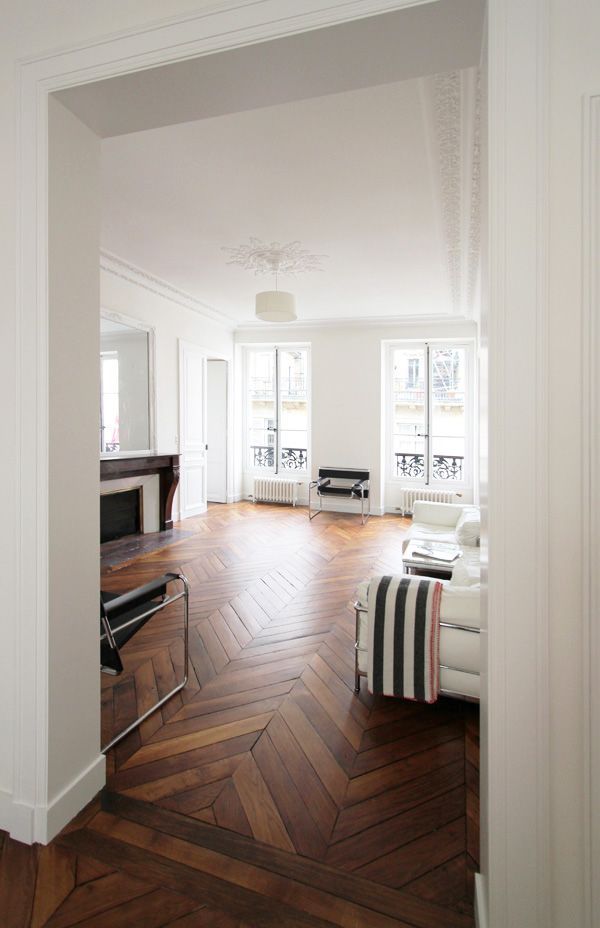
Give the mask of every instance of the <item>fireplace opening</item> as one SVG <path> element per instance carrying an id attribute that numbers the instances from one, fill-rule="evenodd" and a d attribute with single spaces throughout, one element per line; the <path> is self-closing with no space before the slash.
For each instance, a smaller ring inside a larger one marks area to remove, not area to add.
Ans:
<path id="1" fill-rule="evenodd" d="M 100 514 L 101 544 L 119 538 L 141 532 L 142 522 L 142 506 L 141 487 L 134 488 L 100 495 Z"/>

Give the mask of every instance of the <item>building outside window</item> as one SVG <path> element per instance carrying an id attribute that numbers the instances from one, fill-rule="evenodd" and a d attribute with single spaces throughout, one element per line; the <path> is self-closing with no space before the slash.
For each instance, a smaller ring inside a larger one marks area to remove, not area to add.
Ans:
<path id="1" fill-rule="evenodd" d="M 389 473 L 392 480 L 418 484 L 469 485 L 472 473 L 472 405 L 473 399 L 472 374 L 472 345 L 432 342 L 406 345 L 398 344 L 389 347 L 389 382 L 391 386 L 388 403 Z"/>
<path id="2" fill-rule="evenodd" d="M 109 352 L 101 352 L 101 386 L 100 419 L 100 449 L 102 453 L 120 451 L 119 426 L 119 363 L 117 351 Z"/>
<path id="3" fill-rule="evenodd" d="M 263 472 L 268 471 L 274 474 L 289 472 L 306 472 L 308 468 L 309 440 L 309 349 L 303 346 L 291 347 L 262 346 L 257 348 L 248 347 L 245 351 L 246 435 L 245 459 L 247 470 Z"/>

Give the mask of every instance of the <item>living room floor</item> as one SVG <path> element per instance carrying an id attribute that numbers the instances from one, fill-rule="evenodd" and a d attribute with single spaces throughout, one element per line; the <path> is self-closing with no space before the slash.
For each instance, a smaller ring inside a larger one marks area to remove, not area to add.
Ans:
<path id="1" fill-rule="evenodd" d="M 102 588 L 117 592 L 135 587 L 169 570 L 182 570 L 190 581 L 190 678 L 186 688 L 108 753 L 108 788 L 48 847 L 31 849 L 5 838 L 0 866 L 0 906 L 10 900 L 9 926 L 162 926 L 226 928 L 264 926 L 418 926 L 422 928 L 470 928 L 473 924 L 473 877 L 478 857 L 478 709 L 450 698 L 428 706 L 368 695 L 364 678 L 359 698 L 354 695 L 353 593 L 361 579 L 401 570 L 401 542 L 410 522 L 395 516 L 372 517 L 364 527 L 355 515 L 324 513 L 309 523 L 305 510 L 247 503 L 210 507 L 207 513 L 177 526 L 190 535 L 121 564 L 117 553 L 103 569 Z M 157 615 L 127 646 L 126 674 L 102 679 L 104 740 L 171 687 L 182 665 L 181 613 L 175 607 L 161 620 Z"/>

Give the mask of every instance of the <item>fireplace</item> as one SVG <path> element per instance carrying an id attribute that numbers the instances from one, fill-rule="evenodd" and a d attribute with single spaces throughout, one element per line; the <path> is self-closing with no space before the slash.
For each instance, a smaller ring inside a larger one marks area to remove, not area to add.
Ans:
<path id="1" fill-rule="evenodd" d="M 101 544 L 122 537 L 138 533 L 142 531 L 142 487 L 135 487 L 100 495 L 100 524 Z"/>

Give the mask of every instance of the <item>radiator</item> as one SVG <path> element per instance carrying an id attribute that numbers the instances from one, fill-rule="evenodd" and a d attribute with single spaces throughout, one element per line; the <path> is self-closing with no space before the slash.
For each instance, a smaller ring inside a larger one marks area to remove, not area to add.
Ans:
<path id="1" fill-rule="evenodd" d="M 253 498 L 255 502 L 259 501 L 283 503 L 291 504 L 296 507 L 298 492 L 298 481 L 291 479 L 272 477 L 256 477 L 254 480 L 254 487 Z"/>
<path id="2" fill-rule="evenodd" d="M 400 509 L 403 515 L 412 514 L 413 509 L 413 505 L 416 500 L 424 500 L 434 502 L 457 503 L 462 495 L 454 491 L 423 488 L 401 488 L 401 498 Z"/>

